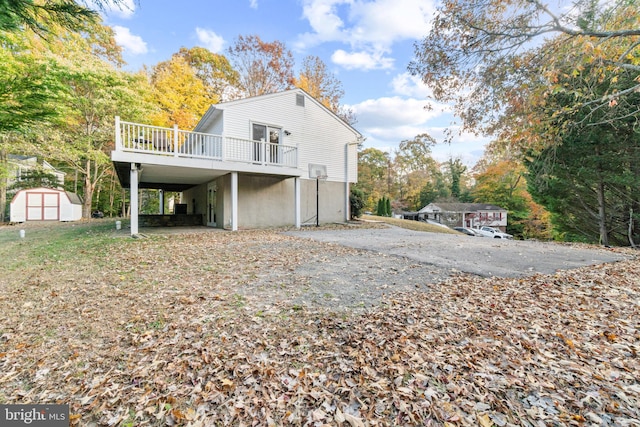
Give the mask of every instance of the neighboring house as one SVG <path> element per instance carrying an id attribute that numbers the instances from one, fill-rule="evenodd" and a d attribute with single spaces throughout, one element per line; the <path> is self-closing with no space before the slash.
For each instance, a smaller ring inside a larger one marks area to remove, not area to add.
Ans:
<path id="1" fill-rule="evenodd" d="M 57 189 L 43 188 L 33 188 L 18 191 L 14 196 L 10 204 L 10 221 L 16 223 L 28 221 L 74 221 L 82 219 L 82 201 L 76 194 Z"/>
<path id="2" fill-rule="evenodd" d="M 300 88 L 212 105 L 192 132 L 123 122 L 116 118 L 116 145 L 111 157 L 122 186 L 131 190 L 131 234 L 137 234 L 139 221 L 137 207 L 138 189 L 147 188 L 181 192 L 181 200 L 176 206 L 188 214 L 201 216 L 203 225 L 228 229 L 286 226 L 300 227 L 304 223 L 344 222 L 349 219 L 349 184 L 357 182 L 357 146 L 362 140 L 361 134 Z"/>
<path id="3" fill-rule="evenodd" d="M 489 226 L 497 228 L 504 232 L 507 225 L 507 210 L 494 205 L 479 203 L 431 203 L 426 206 L 417 212 L 409 213 L 404 217 L 425 221 L 434 221 L 452 227 L 458 226 L 472 228 L 478 228 L 482 226 Z"/>
<path id="4" fill-rule="evenodd" d="M 26 172 L 33 170 L 40 170 L 48 173 L 54 175 L 57 179 L 60 188 L 64 188 L 65 173 L 57 169 L 44 160 L 39 164 L 36 156 L 18 155 L 13 155 L 9 154 L 8 159 L 9 173 L 7 179 L 7 188 L 20 181 Z"/>

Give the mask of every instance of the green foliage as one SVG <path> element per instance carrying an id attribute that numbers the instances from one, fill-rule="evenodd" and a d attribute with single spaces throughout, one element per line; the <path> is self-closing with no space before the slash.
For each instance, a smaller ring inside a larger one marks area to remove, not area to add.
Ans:
<path id="1" fill-rule="evenodd" d="M 376 216 L 385 216 L 384 213 L 383 201 L 381 197 L 377 202 L 376 205 L 376 210 L 375 212 Z"/>
<path id="2" fill-rule="evenodd" d="M 68 93 L 67 86 L 63 85 L 64 69 L 55 60 L 34 54 L 20 38 L 10 34 L 4 34 L 0 32 L 0 133 L 15 132 L 24 132 L 29 126 L 61 117 L 61 112 L 57 107 L 57 103 Z"/>
<path id="3" fill-rule="evenodd" d="M 361 216 L 365 205 L 364 197 L 364 192 L 357 188 L 352 187 L 350 193 L 350 213 L 351 219 L 355 219 Z"/>
<path id="4" fill-rule="evenodd" d="M 542 112 L 547 118 L 541 130 L 556 134 L 556 143 L 536 151 L 531 149 L 525 163 L 528 171 L 529 189 L 534 198 L 551 212 L 554 228 L 568 239 L 595 242 L 607 245 L 633 245 L 640 240 L 640 230 L 637 225 L 640 218 L 640 196 L 637 190 L 640 186 L 640 141 L 635 114 L 640 103 L 640 95 L 636 90 L 622 98 L 613 98 L 606 107 L 594 109 L 591 105 L 583 105 L 584 101 L 594 96 L 604 97 L 630 86 L 638 79 L 639 72 L 631 70 L 600 75 L 596 66 L 585 65 L 580 73 L 565 73 L 558 77 L 557 83 L 563 88 L 547 98 Z"/>
<path id="5" fill-rule="evenodd" d="M 561 233 L 567 240 L 618 245 L 626 245 L 640 241 L 640 230 L 636 225 L 640 219 L 640 198 L 636 190 L 640 187 L 640 171 L 637 166 L 640 161 L 640 136 L 634 132 L 627 133 L 605 128 L 592 128 L 577 132 L 571 137 L 565 136 L 561 145 L 548 148 L 530 158 L 526 163 L 529 175 L 529 189 L 534 199 L 546 207 L 552 214 L 552 221 L 556 233 Z M 629 236 L 630 225 L 633 231 Z"/>
<path id="6" fill-rule="evenodd" d="M 450 186 L 451 196 L 457 199 L 461 196 L 461 183 L 462 177 L 465 172 L 468 168 L 463 164 L 459 158 L 454 161 L 453 159 L 449 159 L 447 166 L 448 171 L 450 178 Z"/>
<path id="7" fill-rule="evenodd" d="M 367 148 L 358 153 L 358 182 L 357 186 L 365 195 L 365 208 L 372 211 L 377 209 L 376 202 L 388 188 L 388 175 L 390 171 L 390 161 L 388 153 L 382 151 L 374 148 Z"/>
<path id="8" fill-rule="evenodd" d="M 48 36 L 54 26 L 62 26 L 74 30 L 82 30 L 86 28 L 86 23 L 95 20 L 98 15 L 95 11 L 82 6 L 71 0 L 63 0 L 42 2 L 29 0 L 0 0 L 0 31 L 17 32 L 22 30 L 26 27 L 43 37 Z"/>
<path id="9" fill-rule="evenodd" d="M 390 199 L 386 196 L 384 196 L 378 200 L 377 204 L 376 215 L 379 216 L 386 217 L 390 217 L 392 216 L 392 212 Z"/>
<path id="10" fill-rule="evenodd" d="M 60 185 L 58 179 L 55 175 L 44 170 L 36 169 L 31 169 L 22 173 L 19 181 L 17 181 L 7 189 L 10 191 L 15 191 L 23 189 L 34 188 L 39 187 L 56 188 Z"/>
<path id="11" fill-rule="evenodd" d="M 444 200 L 449 198 L 450 192 L 443 178 L 442 174 L 437 174 L 434 183 L 433 181 L 426 184 L 420 191 L 420 201 L 419 205 L 418 210 L 427 205 L 437 200 Z"/>

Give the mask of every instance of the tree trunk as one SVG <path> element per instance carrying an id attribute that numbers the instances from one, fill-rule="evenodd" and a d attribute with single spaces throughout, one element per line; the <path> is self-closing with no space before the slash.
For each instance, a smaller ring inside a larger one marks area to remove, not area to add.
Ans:
<path id="1" fill-rule="evenodd" d="M 598 204 L 598 219 L 599 225 L 600 243 L 605 246 L 609 246 L 608 233 L 606 225 L 606 216 L 605 197 L 604 193 L 605 187 L 603 181 L 599 180 L 597 192 Z"/>
<path id="2" fill-rule="evenodd" d="M 113 215 L 114 210 L 115 194 L 115 175 L 111 174 L 110 180 L 109 193 L 109 216 L 112 217 Z"/>
<path id="3" fill-rule="evenodd" d="M 636 249 L 637 247 L 634 241 L 633 237 L 634 225 L 633 213 L 633 209 L 632 206 L 629 210 L 629 215 L 628 232 L 628 236 L 629 242 L 632 248 Z"/>
<path id="4" fill-rule="evenodd" d="M 6 218 L 5 217 L 5 213 L 7 201 L 7 187 L 8 163 L 8 154 L 6 150 L 0 150 L 0 222 L 4 222 Z"/>
<path id="5" fill-rule="evenodd" d="M 597 188 L 598 214 L 598 222 L 600 238 L 600 243 L 605 246 L 609 246 L 608 233 L 606 223 L 605 187 L 605 184 L 602 175 L 602 171 L 599 163 L 596 167 L 597 173 L 597 181 L 598 179 Z M 601 160 L 599 147 L 595 147 L 595 153 L 600 163 Z"/>
<path id="6" fill-rule="evenodd" d="M 91 218 L 92 210 L 92 202 L 94 187 L 91 177 L 91 160 L 86 160 L 86 168 L 84 182 L 84 193 L 83 214 L 83 218 Z"/>

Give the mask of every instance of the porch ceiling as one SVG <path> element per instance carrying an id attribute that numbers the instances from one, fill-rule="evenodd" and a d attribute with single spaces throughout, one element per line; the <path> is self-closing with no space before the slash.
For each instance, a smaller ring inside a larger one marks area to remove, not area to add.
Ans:
<path id="1" fill-rule="evenodd" d="M 207 167 L 194 167 L 194 161 L 188 166 L 147 163 L 140 162 L 140 168 L 138 188 L 161 189 L 167 191 L 181 192 L 195 186 L 209 182 L 219 177 L 235 171 L 241 174 L 271 176 L 283 179 L 302 176 L 302 172 L 290 168 L 246 166 L 221 162 L 216 162 L 217 168 Z M 113 161 L 122 188 L 130 188 L 130 180 L 131 162 Z M 202 164 L 210 166 L 211 162 L 206 162 Z M 224 165 L 229 167 L 220 167 Z"/>
<path id="2" fill-rule="evenodd" d="M 171 191 L 180 192 L 197 185 L 205 183 L 230 172 L 225 170 L 202 169 L 198 168 L 148 164 L 141 164 L 141 172 L 139 175 L 139 188 L 156 189 L 162 189 L 166 191 Z M 123 188 L 130 188 L 130 177 L 131 163 L 126 162 L 113 162 L 121 184 Z"/>

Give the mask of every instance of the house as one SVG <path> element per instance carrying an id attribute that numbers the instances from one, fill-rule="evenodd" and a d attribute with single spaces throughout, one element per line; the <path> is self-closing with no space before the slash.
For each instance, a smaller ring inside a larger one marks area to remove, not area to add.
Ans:
<path id="1" fill-rule="evenodd" d="M 286 91 L 217 104 L 210 107 L 192 132 L 176 128 L 162 128 L 116 120 L 116 145 L 111 157 L 123 188 L 129 188 L 131 196 L 131 234 L 138 234 L 139 221 L 137 207 L 138 189 L 148 188 L 179 192 L 181 200 L 176 204 L 182 214 L 196 215 L 204 225 L 227 229 L 291 226 L 299 227 L 304 224 L 343 222 L 349 219 L 349 203 L 350 183 L 357 183 L 357 146 L 362 140 L 361 134 L 303 90 L 294 89 Z"/>
<path id="2" fill-rule="evenodd" d="M 16 223 L 28 221 L 74 221 L 82 219 L 82 201 L 76 194 L 62 190 L 41 187 L 41 188 L 24 189 L 17 192 L 12 199 L 10 206 L 10 221 Z"/>
<path id="3" fill-rule="evenodd" d="M 9 154 L 7 161 L 9 169 L 9 173 L 7 177 L 7 188 L 20 181 L 28 171 L 39 170 L 55 176 L 59 185 L 59 189 L 64 187 L 65 173 L 57 169 L 45 160 L 43 160 L 40 164 L 36 156 L 22 155 L 15 155 Z"/>
<path id="4" fill-rule="evenodd" d="M 458 226 L 472 228 L 478 228 L 482 226 L 489 226 L 497 228 L 504 232 L 507 225 L 507 210 L 494 205 L 479 203 L 430 203 L 416 213 L 417 220 L 428 221 L 434 221 L 452 227 Z"/>

